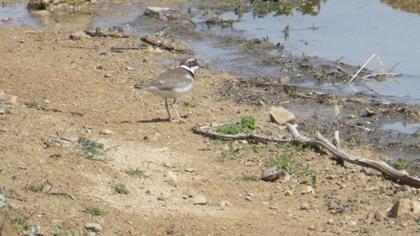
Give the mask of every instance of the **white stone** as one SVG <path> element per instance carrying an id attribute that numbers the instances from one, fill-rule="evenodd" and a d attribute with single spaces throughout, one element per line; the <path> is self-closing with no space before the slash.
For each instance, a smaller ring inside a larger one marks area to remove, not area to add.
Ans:
<path id="1" fill-rule="evenodd" d="M 194 205 L 207 205 L 208 203 L 208 201 L 206 197 L 202 196 L 198 196 L 194 198 Z"/>
<path id="2" fill-rule="evenodd" d="M 270 115 L 271 121 L 276 123 L 279 124 L 283 124 L 290 121 L 295 120 L 295 116 L 293 113 L 282 107 L 271 107 L 270 111 Z"/>

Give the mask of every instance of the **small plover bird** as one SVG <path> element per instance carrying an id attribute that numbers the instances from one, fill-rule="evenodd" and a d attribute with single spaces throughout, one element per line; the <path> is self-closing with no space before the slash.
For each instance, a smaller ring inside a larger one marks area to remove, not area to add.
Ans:
<path id="1" fill-rule="evenodd" d="M 190 58 L 181 62 L 180 66 L 166 71 L 161 74 L 155 79 L 145 83 L 139 83 L 134 86 L 135 89 L 143 89 L 160 96 L 165 99 L 165 106 L 170 122 L 185 122 L 179 114 L 176 108 L 176 104 L 177 98 L 182 96 L 190 92 L 193 86 L 193 82 L 195 78 L 195 73 L 199 66 L 198 62 L 196 58 Z M 173 99 L 172 107 L 176 114 L 179 120 L 172 120 L 171 114 L 169 110 L 168 99 Z"/>

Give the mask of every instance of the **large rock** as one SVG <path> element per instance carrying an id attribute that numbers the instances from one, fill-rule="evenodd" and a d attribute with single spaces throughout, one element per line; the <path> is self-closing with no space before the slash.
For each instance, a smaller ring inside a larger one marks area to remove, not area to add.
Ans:
<path id="1" fill-rule="evenodd" d="M 277 167 L 273 167 L 266 169 L 262 172 L 261 177 L 262 180 L 264 181 L 273 182 L 277 180 L 285 174 L 282 170 L 278 170 Z"/>
<path id="2" fill-rule="evenodd" d="M 98 232 L 102 231 L 103 227 L 99 224 L 95 223 L 86 223 L 84 227 L 86 227 L 84 228 L 90 231 L 97 232 Z"/>
<path id="3" fill-rule="evenodd" d="M 420 201 L 416 200 L 405 199 L 401 199 L 401 200 L 394 204 L 388 213 L 388 216 L 393 218 L 402 216 L 406 215 L 410 215 L 416 217 L 420 217 Z"/>
<path id="4" fill-rule="evenodd" d="M 271 121 L 276 123 L 279 124 L 283 124 L 287 122 L 291 121 L 295 119 L 295 115 L 293 113 L 282 107 L 271 107 L 270 111 L 270 115 Z"/>

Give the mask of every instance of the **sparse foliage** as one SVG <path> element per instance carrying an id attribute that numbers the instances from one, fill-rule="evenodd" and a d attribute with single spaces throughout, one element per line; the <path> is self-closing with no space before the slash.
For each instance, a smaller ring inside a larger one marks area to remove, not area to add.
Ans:
<path id="1" fill-rule="evenodd" d="M 42 193 L 46 191 L 46 185 L 43 183 L 37 183 L 36 182 L 29 184 L 27 187 L 27 189 L 33 192 L 38 193 Z"/>
<path id="2" fill-rule="evenodd" d="M 89 139 L 84 137 L 80 137 L 77 142 L 80 148 L 87 157 L 91 158 L 95 156 L 102 155 L 105 153 L 104 146 L 103 144 L 98 142 L 94 140 Z"/>
<path id="3" fill-rule="evenodd" d="M 136 169 L 131 169 L 125 170 L 125 173 L 130 176 L 137 177 L 145 177 L 145 172 L 142 170 L 138 168 L 134 168 Z"/>
<path id="4" fill-rule="evenodd" d="M 298 163 L 294 159 L 289 156 L 282 156 L 284 157 L 280 157 L 274 160 L 273 161 L 272 166 L 275 166 L 277 169 L 286 171 L 286 172 L 290 173 L 294 173 L 297 171 L 298 167 Z"/>
<path id="5" fill-rule="evenodd" d="M 90 206 L 89 206 L 85 208 L 85 212 L 88 213 L 93 216 L 100 216 L 104 214 L 105 214 L 105 210 L 98 207 Z"/>
<path id="6" fill-rule="evenodd" d="M 246 173 L 243 173 L 241 177 L 241 180 L 244 181 L 258 181 L 261 179 L 258 176 Z"/>
<path id="7" fill-rule="evenodd" d="M 398 158 L 398 159 L 394 161 L 394 165 L 396 169 L 401 170 L 406 169 L 407 165 L 407 160 L 404 158 Z"/>
<path id="8" fill-rule="evenodd" d="M 253 117 L 249 116 L 246 116 L 242 118 L 240 123 L 238 124 L 229 124 L 222 126 L 217 129 L 217 132 L 225 134 L 229 134 L 233 135 L 241 133 L 245 133 L 246 134 L 250 133 L 257 128 L 257 124 L 255 119 Z"/>
<path id="9" fill-rule="evenodd" d="M 21 217 L 17 217 L 12 220 L 12 221 L 15 226 L 20 230 L 27 231 L 31 229 L 31 225 L 27 222 L 27 220 Z"/>
<path id="10" fill-rule="evenodd" d="M 127 194 L 129 193 L 128 186 L 127 188 L 126 184 L 122 183 L 117 183 L 112 186 L 112 187 L 115 192 L 119 194 Z"/>

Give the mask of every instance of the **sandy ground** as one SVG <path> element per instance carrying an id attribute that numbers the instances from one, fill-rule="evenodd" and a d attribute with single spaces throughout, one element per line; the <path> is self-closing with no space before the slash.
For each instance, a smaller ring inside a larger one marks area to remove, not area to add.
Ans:
<path id="1" fill-rule="evenodd" d="M 418 199 L 418 191 L 389 182 L 375 172 L 350 165 L 342 167 L 329 157 L 307 149 L 272 145 L 257 145 L 210 140 L 192 133 L 191 128 L 196 124 L 237 120 L 244 115 L 253 115 L 264 129 L 277 130 L 275 126 L 268 122 L 268 107 L 239 105 L 221 97 L 218 92 L 225 81 L 235 79 L 231 75 L 203 69 L 199 72 L 192 94 L 180 100 L 179 110 L 187 116 L 186 123 L 154 122 L 158 118 L 167 118 L 161 98 L 141 91 L 133 91 L 132 86 L 137 82 L 150 79 L 187 56 L 153 49 L 134 50 L 121 53 L 110 52 L 111 46 L 134 46 L 139 44 L 139 38 L 124 39 L 94 38 L 77 41 L 68 40 L 70 32 L 47 29 L 0 28 L 0 90 L 18 96 L 20 102 L 13 107 L 10 114 L 0 115 L 0 183 L 7 198 L 7 207 L 0 210 L 0 235 L 22 235 L 24 230 L 17 228 L 16 218 L 22 218 L 30 225 L 38 225 L 43 235 L 72 232 L 76 235 L 89 235 L 84 224 L 92 222 L 100 224 L 103 228 L 99 235 L 344 235 L 358 234 L 379 235 L 418 235 L 420 231 L 419 220 L 413 217 L 397 218 L 385 217 L 387 210 L 400 198 Z M 287 179 L 271 183 L 255 180 L 272 159 L 287 155 L 296 160 L 300 169 Z M 104 144 L 109 149 L 100 161 L 84 157 L 75 142 L 80 137 L 86 137 Z M 117 183 L 125 183 L 129 194 L 118 194 L 112 188 Z M 104 214 L 95 217 L 86 212 L 87 207 L 97 207 L 105 210 Z M 146 176 L 136 177 L 126 175 L 125 170 L 140 168 Z M 349 152 L 373 158 L 379 158 L 368 150 L 358 149 Z M 46 188 L 39 192 L 30 188 L 35 184 L 41 184 Z M 42 104 L 42 110 L 25 104 Z M 57 143 L 52 137 L 62 137 Z M 376 213 L 378 220 L 370 217 Z"/>

